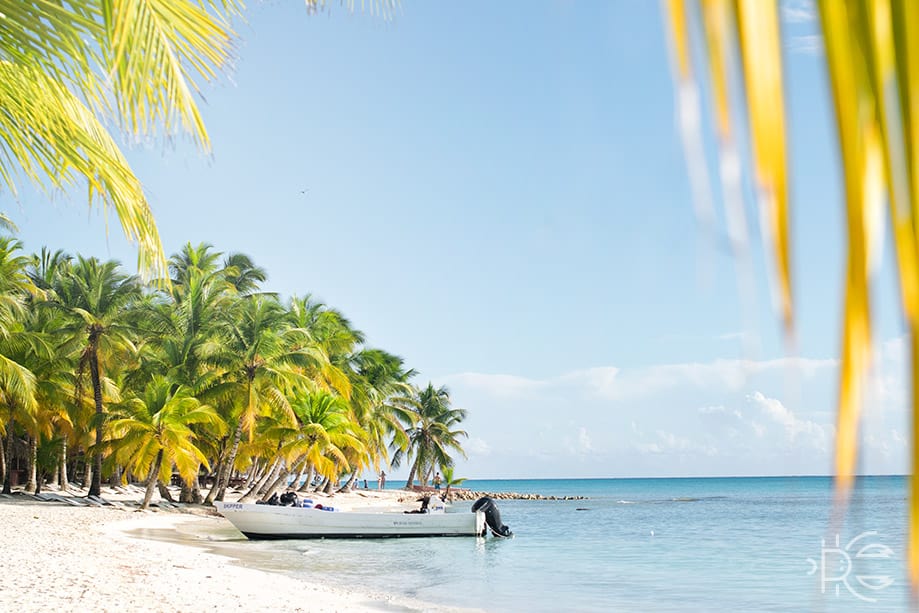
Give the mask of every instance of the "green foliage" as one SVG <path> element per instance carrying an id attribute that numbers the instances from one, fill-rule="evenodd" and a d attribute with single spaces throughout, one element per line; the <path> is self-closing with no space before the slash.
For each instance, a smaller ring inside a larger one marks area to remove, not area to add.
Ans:
<path id="1" fill-rule="evenodd" d="M 8 441 L 28 435 L 36 440 L 44 474 L 52 474 L 63 453 L 95 457 L 94 484 L 104 470 L 124 469 L 135 479 L 167 480 L 176 471 L 190 484 L 201 470 L 232 466 L 239 470 L 281 462 L 288 471 L 309 471 L 334 479 L 362 468 L 387 466 L 390 449 L 396 450 L 396 462 L 407 452 L 415 456 L 416 471 L 440 466 L 446 475 L 464 432 L 455 428 L 466 412 L 450 407 L 446 389 L 416 391 L 409 382 L 415 372 L 405 367 L 401 358 L 380 349 L 364 347 L 364 337 L 341 312 L 310 297 L 292 299 L 286 305 L 261 287 L 267 274 L 243 254 L 223 255 L 208 244 L 187 245 L 169 260 L 170 282 L 144 286 L 137 277 L 125 274 L 119 264 L 45 249 L 30 257 L 21 255 L 18 241 L 0 237 L 0 432 Z"/>

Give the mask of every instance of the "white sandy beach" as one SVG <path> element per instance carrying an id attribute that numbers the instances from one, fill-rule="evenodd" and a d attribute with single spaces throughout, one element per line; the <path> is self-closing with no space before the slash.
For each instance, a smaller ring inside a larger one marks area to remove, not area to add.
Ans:
<path id="1" fill-rule="evenodd" d="M 232 559 L 180 544 L 131 537 L 126 532 L 141 529 L 174 529 L 180 522 L 199 521 L 210 516 L 212 522 L 227 522 L 223 518 L 211 516 L 204 507 L 194 507 L 194 513 L 159 510 L 136 511 L 130 508 L 96 507 L 75 507 L 56 502 L 42 502 L 17 496 L 0 500 L 0 521 L 5 539 L 0 566 L 0 611 L 316 611 L 443 611 L 448 609 L 386 594 L 364 592 L 306 583 L 284 575 L 238 566 Z M 344 508 L 398 503 L 398 493 L 336 494 L 334 504 Z M 114 493 L 104 490 L 103 498 L 115 498 Z"/>

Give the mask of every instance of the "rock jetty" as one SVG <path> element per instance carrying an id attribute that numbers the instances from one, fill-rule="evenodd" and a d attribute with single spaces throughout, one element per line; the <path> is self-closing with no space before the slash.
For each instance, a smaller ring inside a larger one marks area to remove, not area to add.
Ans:
<path id="1" fill-rule="evenodd" d="M 451 489 L 450 494 L 450 498 L 454 500 L 476 500 L 482 497 L 487 496 L 496 500 L 562 500 L 587 500 L 586 496 L 556 496 L 552 495 L 548 496 L 540 494 L 530 493 L 500 492 L 492 492 L 476 491 L 460 489 Z"/>

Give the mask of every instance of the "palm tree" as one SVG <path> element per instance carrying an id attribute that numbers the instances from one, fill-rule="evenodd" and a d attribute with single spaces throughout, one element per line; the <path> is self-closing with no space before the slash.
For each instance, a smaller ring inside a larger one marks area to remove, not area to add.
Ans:
<path id="1" fill-rule="evenodd" d="M 199 425 L 220 434 L 227 427 L 214 409 L 199 402 L 188 388 L 182 386 L 176 387 L 165 377 L 155 376 L 146 387 L 142 396 L 129 399 L 112 407 L 113 416 L 108 425 L 110 437 L 108 443 L 117 461 L 126 465 L 134 474 L 146 474 L 146 489 L 141 509 L 147 508 L 158 480 L 168 482 L 174 465 L 183 479 L 190 480 L 195 478 L 201 465 L 208 466 L 207 459 L 196 445 L 197 436 L 192 426 Z"/>
<path id="2" fill-rule="evenodd" d="M 302 298 L 292 297 L 287 308 L 292 326 L 307 331 L 306 342 L 318 348 L 327 356 L 318 372 L 310 373 L 319 385 L 327 389 L 333 389 L 346 398 L 350 398 L 352 391 L 352 382 L 349 376 L 349 362 L 355 347 L 364 341 L 364 334 L 353 327 L 348 319 L 340 312 L 314 299 L 310 294 Z"/>
<path id="3" fill-rule="evenodd" d="M 319 369 L 327 359 L 321 350 L 310 344 L 308 335 L 305 330 L 291 326 L 287 312 L 274 297 L 255 295 L 239 299 L 228 320 L 222 333 L 223 354 L 216 360 L 226 374 L 224 383 L 212 389 L 210 393 L 231 399 L 233 416 L 227 421 L 234 424 L 234 430 L 214 486 L 206 498 L 207 503 L 222 499 L 235 464 L 240 442 L 244 433 L 252 433 L 259 415 L 274 411 L 287 415 L 291 424 L 295 418 L 285 393 L 298 385 L 306 385 L 309 381 L 303 372 Z"/>
<path id="4" fill-rule="evenodd" d="M 0 405 L 6 409 L 6 415 L 0 414 L 0 428 L 5 436 L 4 450 L 2 454 L 4 462 L 4 493 L 10 493 L 13 442 L 16 429 L 16 419 L 32 413 L 38 407 L 35 400 L 36 384 L 35 376 L 25 363 L 33 347 L 35 340 L 21 322 L 27 316 L 26 299 L 33 287 L 26 273 L 27 258 L 20 254 L 21 243 L 9 237 L 0 237 Z"/>
<path id="5" fill-rule="evenodd" d="M 411 425 L 406 429 L 409 441 L 408 451 L 397 450 L 393 458 L 393 465 L 398 467 L 403 457 L 415 456 L 406 484 L 406 488 L 411 488 L 417 474 L 423 486 L 436 465 L 443 469 L 453 466 L 453 460 L 449 452 L 453 450 L 465 456 L 458 439 L 468 436 L 464 430 L 451 429 L 466 418 L 466 410 L 451 408 L 449 392 L 445 386 L 435 389 L 431 383 L 416 396 Z"/>
<path id="6" fill-rule="evenodd" d="M 352 410 L 356 420 L 367 433 L 367 463 L 379 471 L 382 464 L 389 464 L 389 447 L 406 451 L 409 445 L 409 440 L 403 424 L 412 423 L 415 391 L 409 381 L 415 374 L 414 370 L 405 368 L 402 358 L 379 349 L 363 348 L 348 357 L 353 392 L 351 400 Z"/>
<path id="7" fill-rule="evenodd" d="M 211 80 L 231 60 L 233 32 L 228 21 L 242 6 L 235 0 L 173 0 L 166 11 L 158 9 L 155 2 L 112 3 L 101 0 L 73 0 L 69 2 L 9 2 L 4 4 L 4 34 L 0 39 L 0 99 L 5 112 L 2 121 L 0 176 L 13 193 L 17 190 L 13 178 L 17 169 L 34 184 L 65 190 L 83 182 L 88 183 L 91 200 L 116 210 L 127 238 L 138 242 L 141 265 L 157 274 L 165 271 L 165 261 L 156 228 L 141 186 L 105 125 L 111 123 L 137 136 L 160 132 L 169 136 L 180 130 L 189 132 L 203 149 L 209 148 L 209 139 L 195 100 L 199 81 Z"/>
<path id="8" fill-rule="evenodd" d="M 20 253 L 22 246 L 19 241 L 10 237 L 0 237 L 0 336 L 4 335 L 8 326 L 24 313 L 24 306 L 26 297 L 35 293 L 36 289 L 28 275 L 26 268 L 29 262 L 28 258 Z"/>
<path id="9" fill-rule="evenodd" d="M 35 396 L 36 384 L 35 374 L 27 367 L 32 358 L 43 347 L 42 343 L 19 322 L 9 327 L 0 342 L 0 358 L 2 365 L 0 372 L 0 409 L 6 409 L 0 413 L 0 425 L 5 436 L 4 445 L 5 472 L 3 483 L 3 493 L 11 493 L 12 475 L 13 445 L 16 435 L 17 422 L 32 421 L 38 406 Z"/>
<path id="10" fill-rule="evenodd" d="M 279 443 L 277 455 L 283 462 L 284 466 L 273 483 L 265 490 L 264 498 L 270 497 L 287 479 L 289 473 L 295 471 L 298 477 L 307 471 L 306 483 L 309 484 L 316 473 L 326 478 L 330 483 L 352 467 L 347 457 L 361 454 L 364 450 L 363 442 L 364 434 L 359 425 L 349 417 L 349 406 L 345 399 L 324 391 L 297 394 L 290 402 L 296 417 L 295 424 L 279 423 L 268 429 L 265 434 Z"/>
<path id="11" fill-rule="evenodd" d="M 93 258 L 85 258 L 81 256 L 55 288 L 57 305 L 69 316 L 70 323 L 62 328 L 75 336 L 85 335 L 77 371 L 77 387 L 79 392 L 87 367 L 90 373 L 95 411 L 95 450 L 93 454 L 93 472 L 89 495 L 98 497 L 101 493 L 101 476 L 104 408 L 103 403 L 103 369 L 108 361 L 114 360 L 117 355 L 133 349 L 134 326 L 129 308 L 140 296 L 138 278 L 120 273 L 118 263 L 114 261 L 101 262 Z"/>
<path id="12" fill-rule="evenodd" d="M 441 470 L 443 474 L 443 479 L 446 486 L 444 496 L 445 500 L 449 501 L 452 487 L 460 485 L 466 481 L 466 478 L 454 477 L 455 466 L 442 466 Z"/>

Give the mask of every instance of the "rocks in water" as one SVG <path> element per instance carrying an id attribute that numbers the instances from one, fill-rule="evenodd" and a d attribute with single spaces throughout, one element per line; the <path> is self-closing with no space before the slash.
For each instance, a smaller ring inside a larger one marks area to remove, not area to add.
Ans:
<path id="1" fill-rule="evenodd" d="M 555 501 L 576 500 L 587 500 L 588 498 L 584 496 L 547 496 L 539 494 L 527 493 L 503 492 L 495 492 L 497 493 L 466 490 L 462 489 L 458 490 L 451 489 L 450 496 L 453 500 L 477 500 L 482 497 L 486 496 L 496 500 L 551 500 Z"/>

